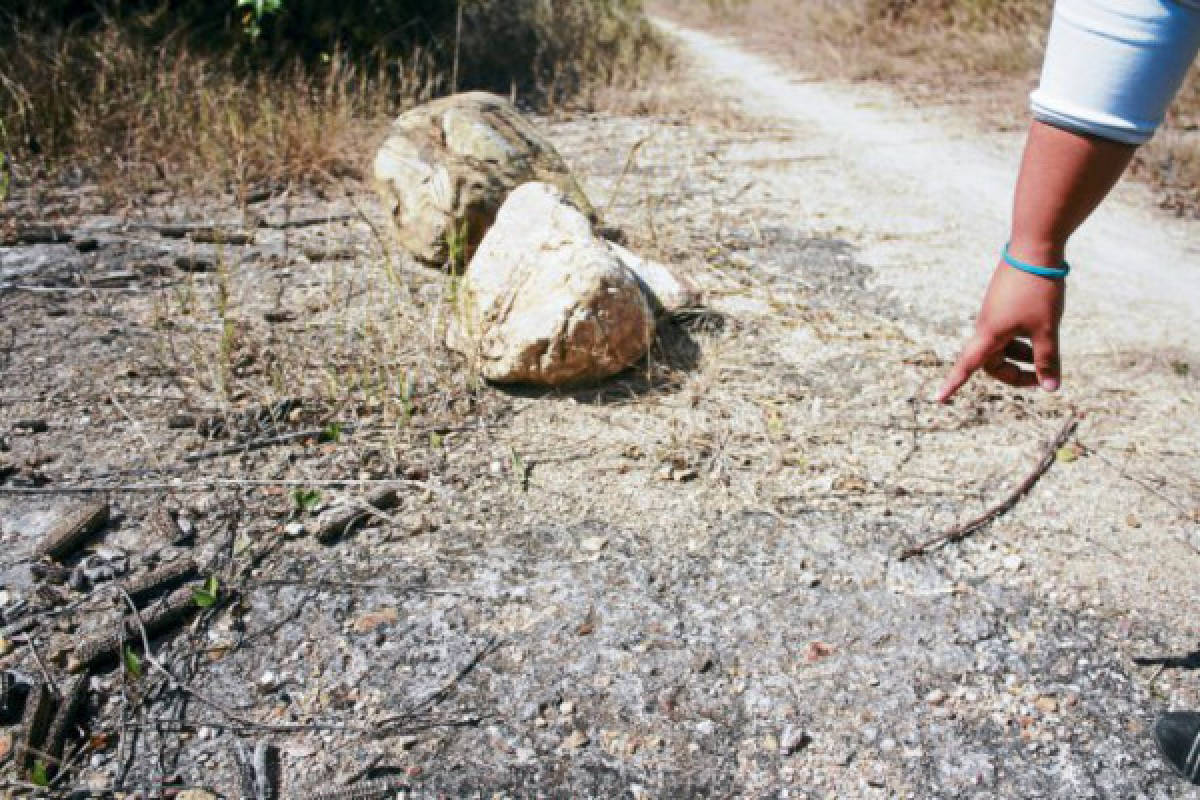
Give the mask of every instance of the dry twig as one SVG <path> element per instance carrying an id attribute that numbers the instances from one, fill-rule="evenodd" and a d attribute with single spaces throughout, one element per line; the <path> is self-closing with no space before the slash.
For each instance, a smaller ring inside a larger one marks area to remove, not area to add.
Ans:
<path id="1" fill-rule="evenodd" d="M 68 661 L 68 671 L 81 672 L 97 664 L 114 658 L 119 654 L 125 637 L 133 637 L 141 633 L 144 643 L 148 644 L 148 635 L 156 635 L 182 622 L 199 608 L 195 601 L 192 587 L 186 586 L 176 590 L 161 602 L 149 608 L 144 619 L 139 615 L 135 619 L 136 625 L 122 622 L 117 631 L 87 639 L 78 645 Z M 137 608 L 130 597 L 129 603 Z"/>
<path id="2" fill-rule="evenodd" d="M 45 683 L 35 682 L 31 687 L 27 697 L 20 729 L 20 743 L 15 753 L 15 761 L 19 770 L 24 770 L 30 766 L 35 755 L 40 751 L 45 740 L 53 711 L 54 698 Z"/>
<path id="3" fill-rule="evenodd" d="M 46 736 L 45 749 L 53 764 L 60 764 L 67 738 L 70 732 L 70 728 L 79 712 L 86 696 L 87 684 L 87 676 L 81 675 L 70 678 L 62 691 L 58 706 Z"/>
<path id="4" fill-rule="evenodd" d="M 1054 439 L 1048 443 L 1041 459 L 1035 467 L 1005 499 L 982 514 L 965 523 L 955 526 L 941 534 L 917 545 L 908 548 L 899 555 L 899 560 L 904 560 L 927 552 L 946 543 L 959 541 L 982 529 L 1013 508 L 1017 503 L 1037 482 L 1046 473 L 1056 460 L 1058 451 L 1072 436 L 1078 424 L 1078 416 L 1072 411 Z"/>
<path id="5" fill-rule="evenodd" d="M 351 213 L 340 214 L 305 218 L 291 219 L 280 221 L 272 221 L 262 217 L 258 221 L 258 227 L 263 228 L 286 229 L 323 225 L 335 222 L 343 222 L 356 219 L 358 215 Z"/>
<path id="6" fill-rule="evenodd" d="M 15 688 L 15 680 L 10 672 L 4 671 L 0 671 L 0 723 L 7 721 L 14 714 L 16 697 Z"/>
<path id="7" fill-rule="evenodd" d="M 375 780 L 362 782 L 348 787 L 315 792 L 304 796 L 306 800 L 378 800 L 392 796 L 397 792 L 406 788 L 405 784 L 392 777 L 388 777 Z"/>
<path id="8" fill-rule="evenodd" d="M 60 561 L 80 547 L 86 539 L 105 525 L 109 517 L 109 508 L 107 502 L 98 501 L 90 503 L 70 512 L 46 532 L 34 553 L 35 558 L 48 557 Z"/>
<path id="9" fill-rule="evenodd" d="M 193 559 L 185 557 L 174 560 L 131 581 L 124 586 L 125 592 L 139 605 L 156 594 L 167 589 L 172 589 L 195 576 L 199 570 Z"/>
<path id="10" fill-rule="evenodd" d="M 345 534 L 368 517 L 372 510 L 386 511 L 395 507 L 399 501 L 396 485 L 375 488 L 365 495 L 360 501 L 348 506 L 333 509 L 320 516 L 313 536 L 322 543 L 328 543 Z"/>
<path id="11" fill-rule="evenodd" d="M 279 749 L 263 738 L 256 745 L 253 761 L 254 783 L 254 800 L 277 800 L 280 795 L 279 789 L 281 765 Z"/>
<path id="12" fill-rule="evenodd" d="M 335 488 L 380 486 L 386 484 L 424 489 L 430 488 L 428 482 L 405 479 L 324 479 L 302 480 L 218 479 L 214 478 L 206 480 L 124 484 L 64 484 L 56 486 L 34 487 L 0 487 L 0 494 L 16 494 L 41 495 L 113 492 L 126 493 L 174 491 L 178 492 L 195 491 L 209 491 L 225 488 L 241 489 L 266 487 Z"/>

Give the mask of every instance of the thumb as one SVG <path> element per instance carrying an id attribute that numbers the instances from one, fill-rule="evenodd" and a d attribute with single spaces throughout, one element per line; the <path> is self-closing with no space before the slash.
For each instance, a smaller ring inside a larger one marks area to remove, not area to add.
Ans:
<path id="1" fill-rule="evenodd" d="M 1043 390 L 1051 392 L 1055 391 L 1061 386 L 1061 370 L 1058 335 L 1057 329 L 1051 329 L 1031 338 L 1034 354 L 1034 365 L 1039 384 Z"/>
<path id="2" fill-rule="evenodd" d="M 936 401 L 944 405 L 967 381 L 973 373 L 982 367 L 984 363 L 996 348 L 991 337 L 977 332 L 967 343 L 956 362 L 948 374 L 936 396 Z"/>

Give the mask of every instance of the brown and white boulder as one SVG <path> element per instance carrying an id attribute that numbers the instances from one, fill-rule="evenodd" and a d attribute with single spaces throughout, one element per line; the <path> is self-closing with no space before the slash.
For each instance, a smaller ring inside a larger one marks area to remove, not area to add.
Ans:
<path id="1" fill-rule="evenodd" d="M 442 98 L 410 110 L 397 118 L 374 160 L 375 184 L 393 220 L 400 244 L 422 262 L 437 266 L 461 267 L 475 250 L 509 193 L 524 182 L 539 181 L 557 186 L 574 206 L 594 222 L 596 213 L 555 148 L 507 100 L 485 92 L 468 92 Z"/>
<path id="2" fill-rule="evenodd" d="M 459 288 L 457 316 L 448 333 L 448 345 L 474 360 L 484 377 L 492 381 L 559 385 L 599 380 L 626 368 L 647 353 L 654 333 L 654 314 L 636 275 L 621 261 L 610 245 L 593 234 L 589 220 L 569 202 L 562 189 L 543 183 L 526 183 L 511 193 L 471 261 Z"/>

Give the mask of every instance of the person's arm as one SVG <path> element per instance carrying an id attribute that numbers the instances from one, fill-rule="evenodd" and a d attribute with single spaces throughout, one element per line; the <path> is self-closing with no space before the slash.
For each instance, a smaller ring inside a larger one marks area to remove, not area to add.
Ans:
<path id="1" fill-rule="evenodd" d="M 1125 170 L 1135 150 L 1134 145 L 1079 134 L 1034 121 L 1029 132 L 1016 187 L 1009 253 L 1021 262 L 1050 267 L 1062 264 L 1067 239 L 1101 202 Z M 937 394 L 937 402 L 946 403 L 979 368 L 1007 384 L 1022 387 L 1037 386 L 1052 392 L 1061 385 L 1058 332 L 1064 306 L 1065 282 L 1022 272 L 1000 261 L 995 269 L 976 322 L 976 328 Z M 1034 370 L 1020 366 L 1032 362 Z"/>

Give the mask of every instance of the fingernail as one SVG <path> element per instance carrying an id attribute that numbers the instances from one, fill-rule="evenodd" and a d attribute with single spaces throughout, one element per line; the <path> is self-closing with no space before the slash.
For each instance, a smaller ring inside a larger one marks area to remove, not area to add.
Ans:
<path id="1" fill-rule="evenodd" d="M 1051 392 L 1057 391 L 1060 386 L 1060 381 L 1056 378 L 1048 378 L 1050 377 L 1042 379 L 1041 386 L 1046 392 Z"/>

